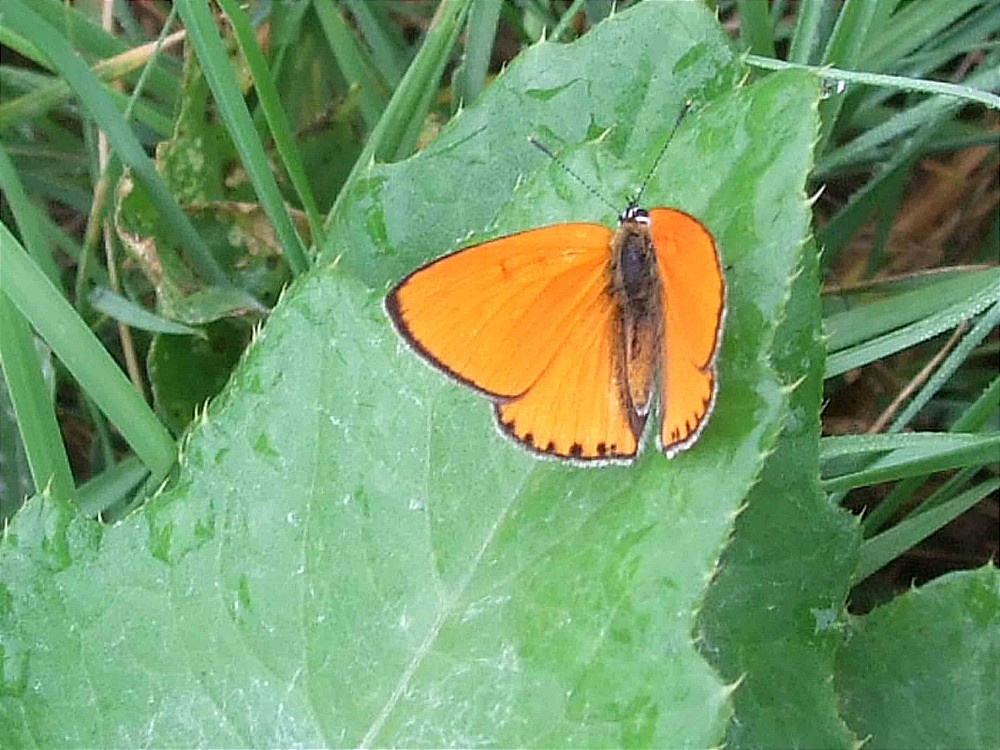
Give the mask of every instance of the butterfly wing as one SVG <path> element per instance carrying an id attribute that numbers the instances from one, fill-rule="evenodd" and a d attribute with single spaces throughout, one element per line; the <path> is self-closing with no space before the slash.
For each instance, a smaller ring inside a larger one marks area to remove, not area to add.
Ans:
<path id="1" fill-rule="evenodd" d="M 607 261 L 610 230 L 597 224 L 573 223 L 535 229 L 492 240 L 449 254 L 420 268 L 401 281 L 387 296 L 386 307 L 398 331 L 419 353 L 444 372 L 492 397 L 507 398 L 522 395 L 539 378 L 567 337 L 579 307 L 595 295 Z"/>
<path id="2" fill-rule="evenodd" d="M 497 400 L 497 417 L 503 432 L 536 450 L 570 458 L 592 458 L 634 455 L 637 444 L 615 382 L 613 359 L 613 309 L 607 286 L 607 268 L 612 231 L 604 226 L 586 223 L 569 223 L 526 231 L 466 248 L 421 267 L 397 285 L 388 296 L 385 305 L 398 331 L 419 353 L 444 372 Z"/>
<path id="3" fill-rule="evenodd" d="M 668 457 L 691 446 L 699 436 L 713 408 L 717 386 L 715 361 L 720 341 L 725 307 L 725 283 L 714 240 L 708 230 L 692 216 L 674 209 L 657 208 L 649 211 L 651 233 L 656 250 L 663 304 L 663 345 L 661 371 L 661 408 L 660 445 Z"/>
<path id="4" fill-rule="evenodd" d="M 497 404 L 496 415 L 502 430 L 532 450 L 561 457 L 584 461 L 633 458 L 646 416 L 629 415 L 616 368 L 621 344 L 615 319 L 617 314 L 602 273 L 600 285 L 576 310 L 569 336 L 542 374 L 525 394 L 517 398 Z"/>

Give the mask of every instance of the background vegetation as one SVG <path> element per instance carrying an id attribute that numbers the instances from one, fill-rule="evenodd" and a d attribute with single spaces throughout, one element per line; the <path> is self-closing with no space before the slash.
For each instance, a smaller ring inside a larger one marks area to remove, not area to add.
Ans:
<path id="1" fill-rule="evenodd" d="M 0 745 L 552 744 L 846 746 L 871 735 L 873 746 L 991 747 L 1000 743 L 1000 587 L 996 570 L 1000 381 L 996 368 L 1000 306 L 997 131 L 1000 19 L 991 0 L 628 2 L 529 0 L 234 2 L 77 2 L 8 0 L 0 10 L 0 332 L 0 512 L 6 523 L 0 554 Z M 719 410 L 700 448 L 671 464 L 648 454 L 632 469 L 579 471 L 527 459 L 492 433 L 484 404 L 414 364 L 387 329 L 378 303 L 387 283 L 431 257 L 482 236 L 567 218 L 613 219 L 522 142 L 536 132 L 610 196 L 626 195 L 692 90 L 698 108 L 672 144 L 649 196 L 701 215 L 723 241 L 732 295 Z"/>

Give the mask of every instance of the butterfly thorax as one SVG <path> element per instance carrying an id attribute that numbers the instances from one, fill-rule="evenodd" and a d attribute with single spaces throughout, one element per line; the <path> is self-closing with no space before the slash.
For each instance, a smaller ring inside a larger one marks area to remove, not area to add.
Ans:
<path id="1" fill-rule="evenodd" d="M 619 390 L 634 421 L 642 425 L 649 410 L 652 392 L 660 359 L 657 344 L 661 338 L 662 304 L 655 252 L 647 212 L 632 205 L 620 216 L 619 227 L 611 243 L 610 290 L 616 309 L 616 342 L 614 356 Z"/>

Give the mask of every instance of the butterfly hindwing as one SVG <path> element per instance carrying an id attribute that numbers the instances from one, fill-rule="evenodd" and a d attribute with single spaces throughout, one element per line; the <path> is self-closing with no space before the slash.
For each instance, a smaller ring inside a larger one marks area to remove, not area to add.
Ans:
<path id="1" fill-rule="evenodd" d="M 623 397 L 617 365 L 618 329 L 615 323 L 616 311 L 602 275 L 600 282 L 593 287 L 586 301 L 577 306 L 569 337 L 532 387 L 521 397 L 500 403 L 496 406 L 497 418 L 502 430 L 537 452 L 583 461 L 618 459 L 631 459 L 636 454 L 644 417 L 630 414 Z"/>
<path id="2" fill-rule="evenodd" d="M 725 307 L 725 286 L 719 259 L 713 238 L 702 224 L 686 213 L 668 208 L 656 208 L 649 211 L 651 233 L 656 250 L 663 302 L 663 337 L 660 380 L 661 402 L 660 445 L 669 456 L 688 447 L 697 439 L 712 410 L 717 386 L 715 362 Z"/>

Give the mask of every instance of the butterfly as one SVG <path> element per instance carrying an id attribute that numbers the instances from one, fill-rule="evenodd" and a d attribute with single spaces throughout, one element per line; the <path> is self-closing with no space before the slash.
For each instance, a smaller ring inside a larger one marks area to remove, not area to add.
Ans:
<path id="1" fill-rule="evenodd" d="M 390 290 L 384 305 L 397 331 L 412 348 L 440 371 L 491 399 L 500 431 L 534 452 L 576 462 L 631 461 L 636 455 L 655 402 L 659 402 L 658 446 L 669 458 L 696 443 L 712 412 L 717 391 L 717 359 L 725 311 L 726 284 L 713 236 L 698 219 L 670 207 L 641 208 L 635 199 L 619 214 L 617 231 L 599 223 L 571 222 L 531 229 L 473 245 L 436 259 L 409 274 Z"/>

